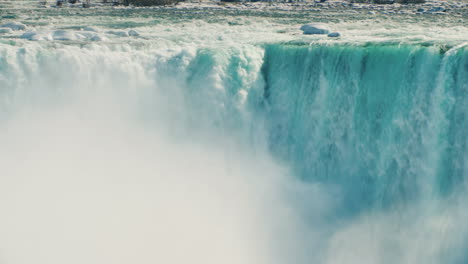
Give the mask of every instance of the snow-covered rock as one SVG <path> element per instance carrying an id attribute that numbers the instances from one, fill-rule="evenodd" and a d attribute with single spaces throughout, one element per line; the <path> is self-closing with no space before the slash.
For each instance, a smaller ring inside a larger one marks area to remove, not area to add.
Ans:
<path id="1" fill-rule="evenodd" d="M 329 30 L 318 25 L 312 24 L 308 24 L 301 26 L 300 30 L 301 29 L 303 32 L 303 34 L 328 34 L 329 32 Z"/>

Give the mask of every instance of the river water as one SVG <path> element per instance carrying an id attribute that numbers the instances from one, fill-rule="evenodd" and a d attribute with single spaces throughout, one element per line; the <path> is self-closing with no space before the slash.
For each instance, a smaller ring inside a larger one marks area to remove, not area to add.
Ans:
<path id="1" fill-rule="evenodd" d="M 227 8 L 223 6 L 160 8 L 49 8 L 2 4 L 0 24 L 16 21 L 27 28 L 0 33 L 0 264 L 204 263 L 269 264 L 279 263 L 362 264 L 408 263 L 460 264 L 468 262 L 468 184 L 468 45 L 466 17 L 429 15 L 425 16 L 389 15 L 331 10 L 324 12 Z M 324 35 L 301 35 L 300 26 L 313 21 L 341 34 L 341 38 L 328 38 Z"/>

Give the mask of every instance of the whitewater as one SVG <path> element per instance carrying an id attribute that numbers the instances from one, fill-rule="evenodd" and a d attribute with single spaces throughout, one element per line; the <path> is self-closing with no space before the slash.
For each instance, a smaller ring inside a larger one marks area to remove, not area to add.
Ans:
<path id="1" fill-rule="evenodd" d="M 293 5 L 268 4 L 228 5 L 182 3 L 173 7 L 144 8 L 100 6 L 84 9 L 75 4 L 60 8 L 40 6 L 33 2 L 0 2 L 0 36 L 0 264 L 108 264 L 113 263 L 222 264 L 392 264 L 397 263 L 468 264 L 468 46 L 468 4 L 458 3 L 461 9 L 442 14 L 391 13 L 385 9 L 372 14 L 364 7 L 349 9 L 301 9 Z M 342 34 L 339 38 L 303 34 L 299 27 L 311 22 Z"/>

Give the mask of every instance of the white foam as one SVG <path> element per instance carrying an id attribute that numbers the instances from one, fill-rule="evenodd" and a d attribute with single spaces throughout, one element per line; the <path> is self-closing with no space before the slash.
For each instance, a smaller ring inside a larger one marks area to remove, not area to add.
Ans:
<path id="1" fill-rule="evenodd" d="M 78 31 L 52 30 L 47 31 L 33 31 L 27 32 L 21 35 L 20 38 L 25 39 L 32 41 L 103 41 L 107 39 L 103 36 L 97 33 L 89 31 Z"/>
<path id="2" fill-rule="evenodd" d="M 22 47 L 0 46 L 0 54 L 11 71 L 0 79 L 2 86 L 16 92 L 14 103 L 0 105 L 9 109 L 8 122 L 0 122 L 0 158 L 4 163 L 0 186 L 0 245 L 2 261 L 14 264 L 109 263 L 138 263 L 273 264 L 277 262 L 273 245 L 282 239 L 270 240 L 271 230 L 287 230 L 288 234 L 297 228 L 286 225 L 296 218 L 280 195 L 289 183 L 282 179 L 285 169 L 275 164 L 262 146 L 244 146 L 235 135 L 210 129 L 208 120 L 224 109 L 220 91 L 213 92 L 208 85 L 199 88 L 208 97 L 204 107 L 214 107 L 210 115 L 198 115 L 199 122 L 190 125 L 187 121 L 200 109 L 185 101 L 184 82 L 179 82 L 181 77 L 154 71 L 169 65 L 168 60 L 179 57 L 179 74 L 187 74 L 196 53 L 189 50 L 171 55 L 168 51 L 151 49 L 141 52 L 137 49 L 119 50 L 98 43 L 84 47 L 59 45 L 45 51 L 49 43 L 29 42 Z M 238 56 L 250 71 L 242 75 L 247 88 L 254 84 L 261 67 L 262 53 L 255 49 Z M 215 69 L 211 77 L 215 81 L 225 73 L 224 66 Z M 244 105 L 247 90 L 240 92 L 239 100 Z"/>

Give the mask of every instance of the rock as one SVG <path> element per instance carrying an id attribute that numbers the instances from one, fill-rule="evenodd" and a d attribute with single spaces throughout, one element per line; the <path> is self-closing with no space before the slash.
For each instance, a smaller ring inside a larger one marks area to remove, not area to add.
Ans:
<path id="1" fill-rule="evenodd" d="M 10 28 L 0 28 L 0 34 L 6 34 L 11 33 L 14 31 Z"/>
<path id="2" fill-rule="evenodd" d="M 326 36 L 331 37 L 340 37 L 341 36 L 340 33 L 336 32 L 331 32 L 333 33 L 330 33 Z"/>
<path id="3" fill-rule="evenodd" d="M 327 29 L 321 28 L 316 25 L 312 24 L 308 24 L 301 26 L 300 30 L 301 29 L 303 32 L 303 34 L 328 34 L 329 32 L 329 30 Z"/>
<path id="4" fill-rule="evenodd" d="M 129 30 L 128 33 L 129 36 L 140 36 L 139 32 L 136 32 L 138 31 L 131 29 L 133 30 Z"/>
<path id="5" fill-rule="evenodd" d="M 0 26 L 0 28 L 11 28 L 9 29 L 17 31 L 21 30 L 25 30 L 27 27 L 27 26 L 19 22 L 9 22 L 11 23 L 7 23 Z"/>

